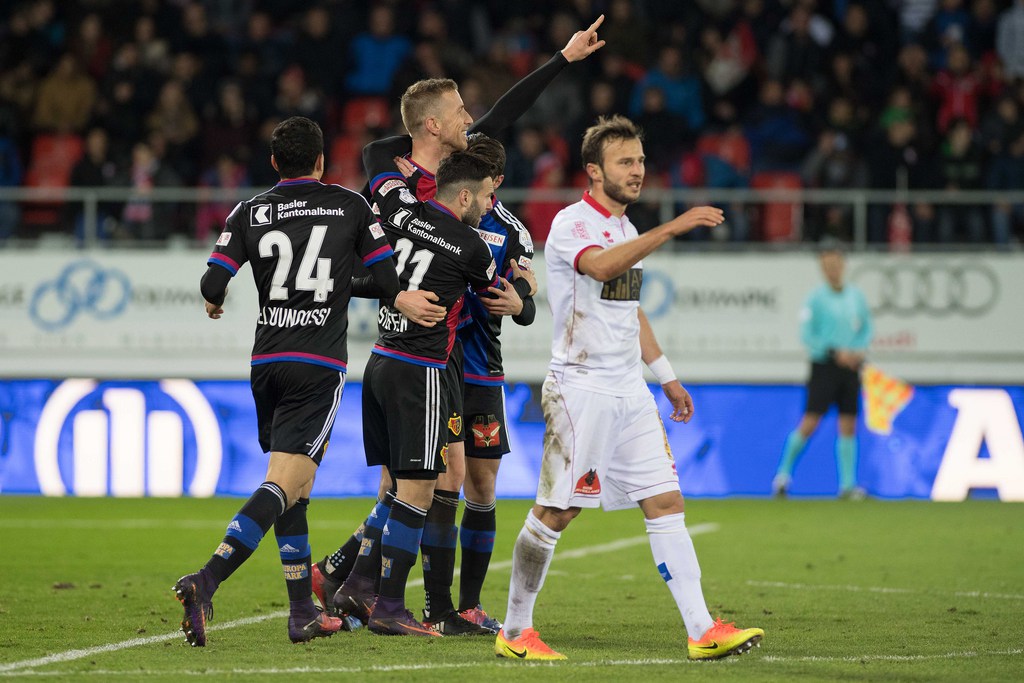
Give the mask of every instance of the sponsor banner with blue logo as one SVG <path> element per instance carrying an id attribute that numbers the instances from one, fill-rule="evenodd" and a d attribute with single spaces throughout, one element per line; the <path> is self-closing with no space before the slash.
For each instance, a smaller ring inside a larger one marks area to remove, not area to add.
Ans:
<path id="1" fill-rule="evenodd" d="M 9 494 L 100 496 L 247 496 L 265 478 L 266 458 L 257 445 L 255 412 L 248 382 L 171 379 L 156 381 L 108 381 L 69 379 L 0 381 L 0 491 Z M 860 421 L 860 483 L 878 497 L 960 500 L 972 495 L 1024 502 L 1024 387 L 967 387 L 929 386 L 900 389 L 889 383 L 865 401 L 865 421 Z M 767 496 L 785 437 L 802 415 L 805 389 L 791 385 L 692 385 L 696 414 L 690 424 L 665 423 L 685 494 L 708 496 Z M 349 383 L 313 493 L 320 496 L 373 496 L 377 491 L 378 471 L 365 468 L 359 415 L 361 385 Z M 502 497 L 532 497 L 536 490 L 544 425 L 536 387 L 517 383 L 506 391 L 512 453 L 503 459 L 497 490 Z M 826 416 L 796 469 L 791 494 L 827 496 L 836 493 L 835 415 Z M 670 412 L 666 399 L 655 389 L 663 416 Z M 466 424 L 467 439 L 475 438 L 474 424 Z M 482 439 L 490 432 L 477 425 Z"/>
<path id="2" fill-rule="evenodd" d="M 231 284 L 222 320 L 208 320 L 198 288 L 210 252 L 190 250 L 160 252 L 123 250 L 53 252 L 0 250 L 0 378 L 93 376 L 154 379 L 171 376 L 218 379 L 247 379 L 253 334 L 261 315 L 249 266 L 243 266 Z M 900 376 L 923 384 L 980 383 L 1024 384 L 1024 296 L 1024 254 L 851 254 L 847 279 L 862 289 L 874 314 L 875 332 L 870 357 Z M 682 377 L 694 382 L 794 384 L 803 381 L 807 371 L 806 352 L 799 340 L 799 311 L 809 291 L 823 281 L 817 261 L 811 253 L 703 253 L 655 254 L 645 258 L 641 302 L 662 347 Z M 541 252 L 533 262 L 540 288 L 535 323 L 527 327 L 507 324 L 502 334 L 506 377 L 540 383 L 546 373 L 554 331 L 545 293 L 545 263 Z M 353 299 L 348 311 L 350 379 L 358 381 L 377 334 L 378 310 L 375 301 Z"/>

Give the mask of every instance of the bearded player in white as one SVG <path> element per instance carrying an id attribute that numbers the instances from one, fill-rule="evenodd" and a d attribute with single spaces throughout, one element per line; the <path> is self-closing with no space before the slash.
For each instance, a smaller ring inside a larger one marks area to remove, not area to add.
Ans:
<path id="1" fill-rule="evenodd" d="M 533 609 L 561 533 L 583 508 L 623 509 L 639 505 L 643 513 L 656 567 L 675 598 L 688 635 L 688 654 L 691 659 L 712 659 L 742 653 L 759 643 L 764 634 L 760 628 L 739 629 L 710 616 L 701 589 L 699 564 L 684 521 L 684 502 L 664 428 L 653 396 L 644 381 L 641 360 L 653 371 L 673 408 L 671 420 L 689 422 L 694 412 L 691 396 L 675 377 L 639 304 L 643 258 L 676 236 L 701 226 L 712 227 L 724 221 L 721 209 L 699 206 L 640 236 L 625 214 L 626 207 L 638 200 L 644 177 L 644 156 L 640 129 L 622 116 L 602 118 L 585 133 L 581 153 L 591 188 L 581 200 L 556 215 L 546 245 L 547 293 L 554 321 L 553 356 L 541 395 L 546 424 L 543 459 L 536 501 L 515 544 L 507 616 L 495 644 L 496 655 L 515 659 L 554 660 L 566 657 L 548 647 L 533 628 Z"/>

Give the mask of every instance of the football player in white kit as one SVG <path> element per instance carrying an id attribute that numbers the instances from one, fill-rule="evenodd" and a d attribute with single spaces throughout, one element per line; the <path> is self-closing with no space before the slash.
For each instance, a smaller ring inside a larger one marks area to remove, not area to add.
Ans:
<path id="1" fill-rule="evenodd" d="M 556 215 L 546 244 L 547 294 L 554 321 L 551 365 L 541 393 L 546 425 L 543 458 L 536 501 L 515 544 L 507 615 L 494 647 L 498 656 L 516 659 L 549 660 L 566 658 L 546 645 L 533 628 L 533 608 L 561 533 L 583 508 L 622 509 L 639 505 L 643 513 L 656 566 L 678 605 L 688 636 L 688 654 L 691 659 L 713 659 L 744 652 L 760 642 L 764 632 L 757 628 L 741 629 L 710 617 L 702 592 L 699 565 L 684 520 L 684 503 L 665 431 L 653 396 L 644 381 L 641 361 L 651 369 L 673 407 L 670 419 L 688 423 L 694 412 L 691 396 L 677 380 L 639 304 L 643 258 L 676 236 L 701 226 L 712 227 L 724 221 L 721 209 L 698 206 L 640 236 L 625 214 L 626 207 L 638 200 L 644 177 L 644 155 L 640 130 L 625 117 L 602 118 L 584 134 L 582 156 L 591 187 L 581 200 Z"/>

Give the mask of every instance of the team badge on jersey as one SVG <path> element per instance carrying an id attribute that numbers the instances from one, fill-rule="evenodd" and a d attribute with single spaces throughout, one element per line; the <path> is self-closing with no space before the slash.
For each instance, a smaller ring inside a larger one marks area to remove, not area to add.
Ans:
<path id="1" fill-rule="evenodd" d="M 474 445 L 478 448 L 482 448 L 500 445 L 500 424 L 495 415 L 489 414 L 485 416 L 481 414 L 474 417 L 473 423 L 471 429 L 473 433 L 474 441 Z"/>
<path id="2" fill-rule="evenodd" d="M 457 436 L 461 434 L 462 430 L 463 421 L 461 415 L 455 414 L 448 421 L 448 427 L 452 434 Z"/>
<path id="3" fill-rule="evenodd" d="M 488 267 L 487 271 L 487 277 L 493 279 L 496 271 L 496 264 L 492 257 L 489 267 Z"/>
<path id="4" fill-rule="evenodd" d="M 216 242 L 216 246 L 226 246 L 229 244 L 232 234 L 229 232 L 222 232 Z"/>
<path id="5" fill-rule="evenodd" d="M 382 228 L 378 222 L 374 221 L 369 226 L 369 230 L 374 238 L 379 239 L 383 238 L 385 234 Z"/>
<path id="6" fill-rule="evenodd" d="M 591 469 L 578 480 L 573 493 L 584 495 L 599 495 L 601 492 L 601 485 L 596 470 Z"/>
<path id="7" fill-rule="evenodd" d="M 398 209 L 387 221 L 398 227 L 402 227 L 407 220 L 411 217 L 412 213 L 409 209 Z"/>
<path id="8" fill-rule="evenodd" d="M 518 262 L 520 269 L 530 269 L 532 265 L 532 259 L 531 259 L 524 255 L 519 257 Z"/>
<path id="9" fill-rule="evenodd" d="M 250 207 L 250 220 L 251 226 L 264 226 L 272 223 L 272 218 L 273 206 L 269 204 L 264 204 L 260 205 L 254 205 Z"/>
<path id="10" fill-rule="evenodd" d="M 402 187 L 399 192 L 399 198 L 403 203 L 410 204 L 414 204 L 418 202 L 407 187 Z"/>
<path id="11" fill-rule="evenodd" d="M 572 230 L 572 235 L 574 238 L 587 240 L 591 239 L 586 227 L 584 221 L 575 221 Z"/>

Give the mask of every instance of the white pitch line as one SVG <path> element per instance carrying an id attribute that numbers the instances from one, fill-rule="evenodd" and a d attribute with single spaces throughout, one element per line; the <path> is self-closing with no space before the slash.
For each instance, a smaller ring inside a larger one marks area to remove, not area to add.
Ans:
<path id="1" fill-rule="evenodd" d="M 758 587 L 779 588 L 797 590 L 817 590 L 855 592 L 865 592 L 887 594 L 932 594 L 941 593 L 956 597 L 966 597 L 1011 600 L 1024 600 L 1024 595 L 1017 594 L 994 593 L 978 591 L 941 591 L 921 589 L 901 588 L 870 586 L 843 585 L 813 584 L 747 580 L 746 585 Z"/>
<path id="2" fill-rule="evenodd" d="M 77 660 L 97 654 L 110 652 L 177 639 L 183 637 L 179 631 L 172 633 L 132 639 L 110 644 L 66 651 L 42 657 L 0 664 L 0 675 L 50 664 Z M 648 542 L 646 535 L 618 540 L 603 544 L 557 553 L 552 560 L 567 560 L 583 558 L 589 555 L 612 552 Z M 209 631 L 223 630 L 257 623 L 268 620 L 288 616 L 287 610 L 240 619 L 209 627 Z M 689 529 L 690 536 L 716 531 L 719 525 L 712 523 L 692 525 Z M 511 559 L 490 564 L 490 570 L 500 570 L 510 568 L 512 564 Z M 422 579 L 414 579 L 408 583 L 409 588 L 422 585 Z M 459 576 L 459 569 L 454 574 Z"/>
<path id="3" fill-rule="evenodd" d="M 224 522 L 192 519 L 179 519 L 173 520 L 149 518 L 138 518 L 134 519 L 4 519 L 0 520 L 0 528 L 15 529 L 79 529 L 102 530 L 112 529 L 123 530 L 146 529 L 172 529 L 201 530 L 224 528 Z M 323 530 L 348 529 L 358 523 L 354 517 L 349 520 L 341 520 L 333 522 L 321 520 L 310 520 L 309 528 Z"/>
<path id="4" fill-rule="evenodd" d="M 236 675 L 240 676 L 314 674 L 359 674 L 427 671 L 500 667 L 511 669 L 522 667 L 541 667 L 550 668 L 565 666 L 574 668 L 623 667 L 639 667 L 673 665 L 715 666 L 709 663 L 680 658 L 664 658 L 551 662 L 497 662 L 489 658 L 474 662 L 328 667 L 250 668 L 184 670 L 146 671 L 145 676 L 191 676 Z M 881 654 L 853 656 L 784 656 L 749 654 L 741 658 L 730 658 L 719 664 L 740 666 L 739 662 L 779 664 L 792 663 L 841 663 L 860 664 L 864 662 L 909 662 L 1015 656 L 1024 654 L 1024 648 L 996 651 L 960 651 L 928 655 L 887 655 Z M 28 670 L 0 674 L 0 676 L 70 676 L 74 675 L 137 676 L 140 672 L 136 670 L 41 671 Z"/>

